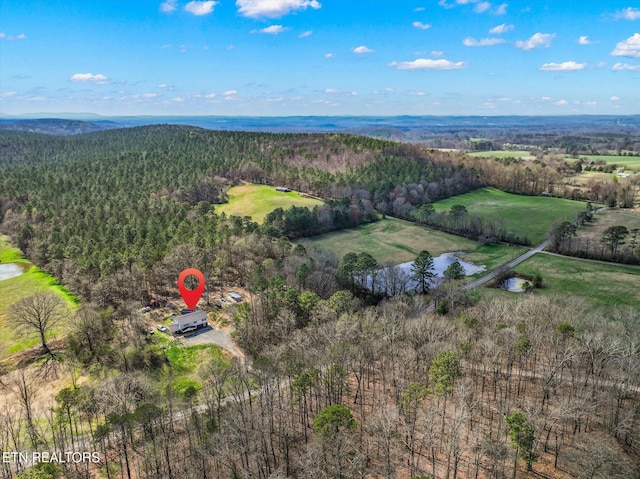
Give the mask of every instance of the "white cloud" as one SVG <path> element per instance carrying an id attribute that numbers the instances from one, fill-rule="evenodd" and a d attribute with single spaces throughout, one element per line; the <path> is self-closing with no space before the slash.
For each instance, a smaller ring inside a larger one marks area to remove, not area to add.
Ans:
<path id="1" fill-rule="evenodd" d="M 552 103 L 555 105 L 559 106 L 563 106 L 569 103 L 566 100 L 562 99 Z"/>
<path id="2" fill-rule="evenodd" d="M 46 97 L 40 96 L 36 96 L 28 98 L 28 101 L 45 101 L 46 99 Z"/>
<path id="3" fill-rule="evenodd" d="M 640 9 L 636 8 L 629 7 L 618 12 L 614 16 L 615 18 L 620 19 L 632 20 L 636 20 L 640 19 Z"/>
<path id="4" fill-rule="evenodd" d="M 235 95 L 238 93 L 237 90 L 228 90 L 223 93 L 223 96 L 227 97 Z"/>
<path id="5" fill-rule="evenodd" d="M 418 7 L 414 9 L 414 12 L 420 12 L 426 10 L 426 8 L 424 7 Z"/>
<path id="6" fill-rule="evenodd" d="M 176 10 L 177 6 L 176 4 L 177 0 L 165 0 L 160 6 L 160 10 L 165 13 L 170 13 Z"/>
<path id="7" fill-rule="evenodd" d="M 259 33 L 276 35 L 283 32 L 288 30 L 288 28 L 286 28 L 281 25 L 272 25 L 270 26 L 262 29 L 256 30 L 251 30 L 250 34 L 251 33 L 254 34 Z"/>
<path id="8" fill-rule="evenodd" d="M 489 31 L 490 34 L 502 34 L 510 31 L 514 29 L 514 25 L 510 24 L 503 23 L 492 28 Z"/>
<path id="9" fill-rule="evenodd" d="M 436 60 L 432 59 L 425 59 L 421 58 L 410 62 L 392 62 L 387 66 L 401 70 L 414 70 L 418 69 L 435 70 L 451 70 L 464 68 L 468 66 L 465 62 L 454 62 L 444 59 L 440 59 Z"/>
<path id="10" fill-rule="evenodd" d="M 616 102 L 620 100 L 621 99 L 617 96 L 611 96 L 610 99 L 610 101 Z"/>
<path id="11" fill-rule="evenodd" d="M 506 41 L 499 38 L 485 38 L 478 40 L 471 37 L 468 37 L 463 40 L 463 44 L 468 47 L 474 47 L 491 46 L 503 43 Z"/>
<path id="12" fill-rule="evenodd" d="M 442 57 L 444 54 L 444 52 L 442 51 L 433 50 L 432 52 L 431 50 L 431 56 L 438 57 Z"/>
<path id="13" fill-rule="evenodd" d="M 544 96 L 540 98 L 540 100 L 545 101 L 550 101 L 551 99 L 551 98 L 547 96 Z"/>
<path id="14" fill-rule="evenodd" d="M 358 54 L 371 53 L 375 51 L 363 45 L 352 49 L 352 52 Z"/>
<path id="15" fill-rule="evenodd" d="M 602 68 L 607 65 L 607 62 L 605 61 L 601 61 L 595 66 L 598 68 Z"/>
<path id="16" fill-rule="evenodd" d="M 14 36 L 10 35 L 6 35 L 4 32 L 0 32 L 0 39 L 3 39 L 11 41 L 18 40 L 23 40 L 27 39 L 25 34 L 21 34 Z"/>
<path id="17" fill-rule="evenodd" d="M 13 91 L 9 91 L 9 92 L 2 93 L 0 96 L 5 97 L 11 97 L 17 95 L 17 92 Z"/>
<path id="18" fill-rule="evenodd" d="M 158 96 L 158 94 L 156 93 L 146 93 L 141 96 L 144 98 L 154 98 Z"/>
<path id="19" fill-rule="evenodd" d="M 205 98 L 211 99 L 216 97 L 216 94 L 214 93 L 210 93 L 206 95 L 205 94 Z"/>
<path id="20" fill-rule="evenodd" d="M 325 56 L 324 57 L 328 59 L 335 57 L 333 53 L 327 53 L 323 55 Z"/>
<path id="21" fill-rule="evenodd" d="M 621 71 L 625 70 L 634 71 L 640 71 L 640 65 L 633 65 L 626 63 L 617 63 L 613 65 L 612 70 L 615 71 Z"/>
<path id="22" fill-rule="evenodd" d="M 482 13 L 486 11 L 490 8 L 491 4 L 488 2 L 480 2 L 474 7 L 474 11 L 477 13 Z"/>
<path id="23" fill-rule="evenodd" d="M 640 58 L 640 33 L 636 33 L 630 37 L 626 40 L 618 43 L 615 48 L 611 53 L 611 55 L 616 56 L 621 56 L 635 58 Z"/>
<path id="24" fill-rule="evenodd" d="M 184 102 L 185 98 L 183 97 L 174 97 L 171 102 L 180 103 Z"/>
<path id="25" fill-rule="evenodd" d="M 78 82 L 82 83 L 87 82 L 92 82 L 98 84 L 108 84 L 109 82 L 108 78 L 102 74 L 97 74 L 95 75 L 91 73 L 75 73 L 69 78 L 73 82 Z"/>
<path id="26" fill-rule="evenodd" d="M 578 40 L 577 39 L 578 44 L 583 45 L 587 45 L 599 43 L 597 41 L 593 41 L 588 39 L 588 36 L 580 36 Z"/>
<path id="27" fill-rule="evenodd" d="M 536 33 L 529 38 L 530 39 L 515 42 L 515 46 L 524 50 L 528 51 L 540 47 L 548 48 L 551 44 L 552 39 L 557 35 L 554 34 L 540 33 Z"/>
<path id="28" fill-rule="evenodd" d="M 496 15 L 504 15 L 507 13 L 507 9 L 508 5 L 507 3 L 502 3 L 504 4 L 499 5 L 495 12 Z"/>
<path id="29" fill-rule="evenodd" d="M 331 94 L 335 94 L 339 93 L 340 90 L 333 88 L 328 88 L 324 90 L 324 93 Z"/>
<path id="30" fill-rule="evenodd" d="M 214 8 L 217 4 L 217 1 L 210 0 L 208 1 L 191 1 L 185 5 L 184 10 L 195 15 L 199 16 L 206 15 L 212 13 Z"/>
<path id="31" fill-rule="evenodd" d="M 425 30 L 430 29 L 432 25 L 428 24 L 423 24 L 423 23 L 419 21 L 416 21 L 412 23 L 412 26 L 418 29 Z"/>
<path id="32" fill-rule="evenodd" d="M 277 18 L 296 10 L 310 8 L 317 9 L 321 8 L 321 4 L 316 0 L 237 0 L 236 5 L 242 15 L 249 17 L 260 17 Z"/>
<path id="33" fill-rule="evenodd" d="M 577 63 L 573 61 L 568 61 L 560 63 L 546 63 L 541 66 L 538 70 L 545 71 L 574 71 L 581 70 L 585 68 L 587 64 L 585 63 Z"/>
<path id="34" fill-rule="evenodd" d="M 297 37 L 300 38 L 305 38 L 311 36 L 313 32 L 312 30 L 308 30 L 308 31 L 303 32 Z"/>

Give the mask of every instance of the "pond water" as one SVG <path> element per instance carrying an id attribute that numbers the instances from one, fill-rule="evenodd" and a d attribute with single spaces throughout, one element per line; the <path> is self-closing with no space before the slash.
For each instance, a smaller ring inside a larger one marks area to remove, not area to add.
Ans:
<path id="1" fill-rule="evenodd" d="M 520 293 L 525 291 L 525 283 L 528 283 L 528 281 L 524 279 L 516 277 L 512 277 L 504 281 L 503 286 L 504 289 L 511 292 Z"/>
<path id="2" fill-rule="evenodd" d="M 19 276 L 26 272 L 28 269 L 28 265 L 21 264 L 15 263 L 2 263 L 0 266 L 0 280 L 4 280 Z"/>
<path id="3" fill-rule="evenodd" d="M 406 292 L 415 291 L 419 288 L 419 284 L 412 279 L 412 275 L 411 268 L 414 262 L 412 261 L 379 270 L 376 276 L 376 291 L 385 290 L 388 295 L 392 296 Z M 470 276 L 487 270 L 485 265 L 476 265 L 472 263 L 464 261 L 455 256 L 457 253 L 450 252 L 444 253 L 434 258 L 434 267 L 432 272 L 437 276 L 430 281 L 431 287 L 440 283 L 444 277 L 443 273 L 453 262 L 458 261 L 463 268 L 465 276 Z M 371 279 L 368 277 L 367 286 L 371 288 Z"/>

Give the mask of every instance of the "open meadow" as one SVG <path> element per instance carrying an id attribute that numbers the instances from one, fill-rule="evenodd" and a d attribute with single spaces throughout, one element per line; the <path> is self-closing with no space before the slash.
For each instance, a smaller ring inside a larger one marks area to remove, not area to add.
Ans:
<path id="1" fill-rule="evenodd" d="M 277 208 L 287 209 L 292 206 L 308 207 L 310 208 L 324 203 L 316 199 L 303 196 L 298 193 L 293 191 L 287 192 L 277 192 L 273 186 L 247 183 L 241 185 L 235 186 L 229 189 L 228 194 L 229 200 L 227 204 L 215 205 L 215 212 L 218 214 L 225 213 L 226 215 L 249 216 L 258 223 L 262 223 L 266 215 Z"/>
<path id="2" fill-rule="evenodd" d="M 596 161 L 603 161 L 609 164 L 615 164 L 619 166 L 623 166 L 635 170 L 640 170 L 640 156 L 625 156 L 603 155 L 579 155 L 580 158 L 584 158 L 587 162 Z M 571 158 L 567 158 L 568 160 Z"/>
<path id="3" fill-rule="evenodd" d="M 23 338 L 15 334 L 16 329 L 12 324 L 10 314 L 11 305 L 32 294 L 42 291 L 51 291 L 59 295 L 67 304 L 71 310 L 76 307 L 77 299 L 59 284 L 56 279 L 42 271 L 24 258 L 21 252 L 10 244 L 8 237 L 0 235 L 0 264 L 14 263 L 19 265 L 25 272 L 18 276 L 0 281 L 0 358 L 7 354 L 11 354 L 26 348 L 40 344 L 36 337 Z M 53 336 L 63 331 L 65 325 L 61 324 L 52 332 Z"/>
<path id="4" fill-rule="evenodd" d="M 538 273 L 542 275 L 544 282 L 544 288 L 535 290 L 532 294 L 539 295 L 555 295 L 565 297 L 580 297 L 597 307 L 629 306 L 635 308 L 640 308 L 640 267 L 611 264 L 554 255 L 546 253 L 539 253 L 515 268 L 516 272 L 531 275 Z M 482 292 L 483 296 L 497 296 L 518 300 L 523 293 L 513 293 L 490 288 L 483 288 Z"/>
<path id="5" fill-rule="evenodd" d="M 427 250 L 434 256 L 449 252 L 463 252 L 460 257 L 477 264 L 484 264 L 489 269 L 511 259 L 516 255 L 521 254 L 526 248 L 497 245 L 485 246 L 465 238 L 420 226 L 407 221 L 391 218 L 387 218 L 382 220 L 355 228 L 347 229 L 328 233 L 298 241 L 308 247 L 315 247 L 332 251 L 339 260 L 348 252 L 368 252 L 381 264 L 392 265 L 414 260 L 420 251 Z"/>
<path id="6" fill-rule="evenodd" d="M 488 158 L 500 158 L 498 159 L 513 157 L 511 158 L 531 159 L 535 158 L 530 151 L 518 150 L 503 150 L 498 151 L 484 151 L 468 153 L 468 155 L 473 157 Z"/>
<path id="7" fill-rule="evenodd" d="M 483 188 L 465 194 L 452 197 L 432 203 L 437 212 L 447 211 L 454 205 L 464 205 L 471 216 L 477 216 L 486 220 L 500 221 L 508 230 L 517 232 L 522 236 L 527 236 L 534 245 L 543 241 L 548 235 L 553 224 L 562 221 L 573 221 L 580 211 L 584 211 L 587 203 L 564 199 L 548 197 L 528 196 L 511 194 L 492 188 Z"/>

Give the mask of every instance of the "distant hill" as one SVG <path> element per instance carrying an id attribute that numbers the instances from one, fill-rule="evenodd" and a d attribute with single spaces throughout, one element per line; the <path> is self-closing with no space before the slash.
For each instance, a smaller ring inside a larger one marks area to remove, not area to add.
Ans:
<path id="1" fill-rule="evenodd" d="M 100 131 L 119 127 L 118 123 L 111 121 L 88 121 L 68 119 L 0 119 L 0 129 L 57 135 L 64 136 Z"/>

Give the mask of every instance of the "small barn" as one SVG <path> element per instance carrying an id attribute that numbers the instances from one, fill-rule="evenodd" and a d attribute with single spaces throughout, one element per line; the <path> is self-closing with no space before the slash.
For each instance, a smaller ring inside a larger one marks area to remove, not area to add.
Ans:
<path id="1" fill-rule="evenodd" d="M 208 323 L 208 316 L 206 312 L 201 310 L 174 317 L 172 327 L 169 327 L 170 331 L 177 333 L 195 329 L 206 326 Z"/>

